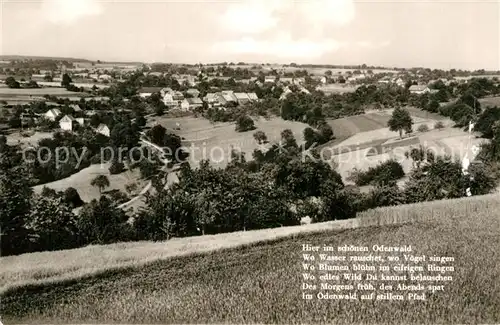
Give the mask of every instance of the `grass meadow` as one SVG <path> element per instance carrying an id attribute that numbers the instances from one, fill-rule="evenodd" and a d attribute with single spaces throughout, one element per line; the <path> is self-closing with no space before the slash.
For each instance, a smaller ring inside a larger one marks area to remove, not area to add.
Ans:
<path id="1" fill-rule="evenodd" d="M 282 131 L 286 129 L 291 129 L 299 145 L 303 142 L 303 131 L 308 125 L 300 122 L 288 121 L 276 117 L 268 119 L 260 118 L 254 118 L 256 129 L 251 131 L 243 132 L 239 132 L 235 131 L 235 123 L 212 123 L 204 118 L 186 117 L 173 118 L 169 117 L 155 117 L 150 120 L 150 124 L 158 123 L 170 130 L 175 129 L 178 122 L 180 125 L 180 130 L 173 131 L 184 139 L 184 145 L 190 154 L 190 162 L 195 168 L 202 159 L 208 159 L 219 167 L 224 168 L 228 163 L 230 156 L 232 147 L 246 153 L 246 158 L 250 161 L 253 151 L 260 148 L 253 135 L 257 131 L 264 131 L 270 143 L 276 143 L 280 140 Z"/>
<path id="2" fill-rule="evenodd" d="M 97 323 L 377 323 L 381 324 L 438 323 L 496 323 L 500 321 L 500 235 L 500 195 L 487 195 L 476 197 L 369 210 L 359 215 L 355 224 L 335 229 L 332 223 L 293 227 L 286 237 L 263 235 L 287 228 L 180 239 L 162 243 L 133 243 L 91 247 L 67 251 L 29 254 L 1 259 L 3 288 L 2 295 L 2 313 L 5 323 L 31 323 L 76 322 Z M 376 244 L 389 246 L 412 245 L 414 255 L 422 254 L 455 257 L 453 280 L 446 283 L 444 291 L 429 295 L 426 301 L 384 301 L 302 300 L 302 247 L 304 243 L 314 244 L 371 246 Z M 111 267 L 110 261 L 133 260 L 133 254 L 137 261 L 149 255 L 149 263 L 120 267 Z M 86 276 L 76 274 L 79 268 L 92 266 L 95 272 Z M 42 266 L 52 261 L 53 274 L 39 272 Z M 75 276 L 68 276 L 65 280 L 52 278 L 57 267 L 61 276 L 74 272 Z M 5 288 L 6 283 L 13 283 L 15 277 L 25 279 L 25 283 Z M 300 229 L 310 229 L 309 233 L 301 233 Z M 198 249 L 188 249 L 190 240 L 192 245 Z M 164 252 L 171 250 L 170 259 Z"/>
<path id="3" fill-rule="evenodd" d="M 99 189 L 90 185 L 91 180 L 100 175 L 104 175 L 108 177 L 110 184 L 104 191 L 119 190 L 126 193 L 125 188 L 127 184 L 136 183 L 140 191 L 148 182 L 140 178 L 140 173 L 138 169 L 132 170 L 126 170 L 119 174 L 110 174 L 109 169 L 111 163 L 104 163 L 102 164 L 94 164 L 87 167 L 68 177 L 56 181 L 33 187 L 34 192 L 40 194 L 44 186 L 51 188 L 57 191 L 63 191 L 70 187 L 74 187 L 78 192 L 82 200 L 86 202 L 89 202 L 94 199 L 99 199 L 101 195 Z"/>
<path id="4" fill-rule="evenodd" d="M 500 106 L 500 96 L 495 96 L 497 97 L 489 97 L 481 98 L 479 101 L 483 107 L 492 106 Z"/>

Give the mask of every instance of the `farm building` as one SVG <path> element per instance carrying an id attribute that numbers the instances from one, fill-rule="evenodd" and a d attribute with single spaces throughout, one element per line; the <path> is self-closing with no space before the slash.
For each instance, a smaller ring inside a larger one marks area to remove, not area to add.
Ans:
<path id="1" fill-rule="evenodd" d="M 238 104 L 243 105 L 249 103 L 251 101 L 249 97 L 246 93 L 234 93 L 235 98 L 236 97 Z"/>
<path id="2" fill-rule="evenodd" d="M 235 95 L 233 91 L 222 91 L 221 94 L 221 96 L 226 103 L 229 102 L 238 102 L 238 100 Z"/>
<path id="3" fill-rule="evenodd" d="M 199 108 L 203 106 L 203 103 L 201 99 L 197 98 L 185 98 L 181 103 L 181 109 L 185 111 L 189 111 L 194 109 Z"/>
<path id="4" fill-rule="evenodd" d="M 247 94 L 251 101 L 258 101 L 259 99 L 256 93 L 247 93 Z"/>
<path id="5" fill-rule="evenodd" d="M 218 105 L 218 95 L 215 93 L 207 93 L 207 95 L 202 99 L 206 102 L 211 106 L 215 106 Z"/>
<path id="6" fill-rule="evenodd" d="M 422 94 L 430 92 L 430 89 L 425 85 L 412 85 L 409 89 L 411 93 L 416 94 Z"/>
<path id="7" fill-rule="evenodd" d="M 182 93 L 178 91 L 176 91 L 170 90 L 164 94 L 163 99 L 164 104 L 168 107 L 176 107 L 180 106 L 184 99 L 184 97 Z"/>
<path id="8" fill-rule="evenodd" d="M 197 89 L 193 88 L 191 88 L 187 90 L 186 93 L 194 97 L 199 97 L 200 93 Z"/>
<path id="9" fill-rule="evenodd" d="M 149 97 L 154 93 L 160 93 L 160 92 L 162 89 L 162 87 L 143 87 L 138 92 L 140 97 L 145 98 Z"/>
<path id="10" fill-rule="evenodd" d="M 265 83 L 274 83 L 276 80 L 276 76 L 266 76 L 264 80 Z"/>
<path id="11" fill-rule="evenodd" d="M 51 121 L 55 121 L 57 118 L 57 117 L 61 115 L 61 111 L 58 109 L 53 108 L 53 109 L 48 110 L 44 115 L 45 118 Z"/>
<path id="12" fill-rule="evenodd" d="M 106 74 L 102 74 L 98 76 L 98 80 L 102 81 L 107 80 L 105 81 L 109 81 L 113 80 L 113 77 L 110 75 Z"/>

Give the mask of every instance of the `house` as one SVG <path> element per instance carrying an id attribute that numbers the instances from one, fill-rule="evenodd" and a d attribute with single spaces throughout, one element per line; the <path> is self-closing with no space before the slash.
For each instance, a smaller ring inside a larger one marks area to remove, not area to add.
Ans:
<path id="1" fill-rule="evenodd" d="M 162 87 L 143 87 L 138 92 L 140 97 L 145 98 L 149 97 L 154 93 L 160 93 L 162 89 Z"/>
<path id="2" fill-rule="evenodd" d="M 254 93 L 247 93 L 247 94 L 251 101 L 258 101 L 259 99 L 256 93 L 252 92 Z"/>
<path id="3" fill-rule="evenodd" d="M 110 137 L 110 130 L 108 126 L 104 124 L 100 123 L 96 129 L 96 132 L 103 135 L 107 137 Z"/>
<path id="4" fill-rule="evenodd" d="M 188 111 L 203 107 L 203 103 L 201 99 L 197 98 L 187 98 L 182 101 L 180 106 L 183 111 Z"/>
<path id="5" fill-rule="evenodd" d="M 82 110 L 78 104 L 71 104 L 68 106 L 72 108 L 74 112 L 81 112 Z"/>
<path id="6" fill-rule="evenodd" d="M 164 104 L 168 107 L 179 107 L 184 99 L 184 95 L 181 92 L 177 91 L 171 91 L 173 90 L 166 92 L 163 98 L 163 100 Z"/>
<path id="7" fill-rule="evenodd" d="M 265 76 L 264 82 L 267 83 L 274 83 L 276 80 L 276 76 Z"/>
<path id="8" fill-rule="evenodd" d="M 297 77 L 299 78 L 293 78 L 293 84 L 296 85 L 300 85 L 304 83 L 305 83 L 305 78 L 301 77 Z"/>
<path id="9" fill-rule="evenodd" d="M 249 97 L 246 93 L 234 93 L 234 97 L 235 96 L 238 103 L 238 104 L 243 105 L 249 103 L 251 101 Z"/>
<path id="10" fill-rule="evenodd" d="M 207 95 L 202 99 L 210 106 L 216 106 L 219 104 L 218 101 L 218 95 L 215 93 L 207 93 Z"/>
<path id="11" fill-rule="evenodd" d="M 98 79 L 102 81 L 107 80 L 105 81 L 110 81 L 114 78 L 110 75 L 106 74 L 103 74 L 99 75 Z"/>
<path id="12" fill-rule="evenodd" d="M 197 89 L 193 88 L 191 88 L 189 89 L 185 92 L 193 97 L 199 97 L 200 93 Z"/>
<path id="13" fill-rule="evenodd" d="M 32 74 L 31 76 L 31 80 L 36 81 L 44 81 L 45 79 L 45 74 Z"/>
<path id="14" fill-rule="evenodd" d="M 412 85 L 409 89 L 411 93 L 416 94 L 422 94 L 430 92 L 430 89 L 425 85 Z"/>
<path id="15" fill-rule="evenodd" d="M 163 73 L 161 72 L 150 72 L 147 74 L 151 76 L 162 77 L 163 75 Z"/>
<path id="16" fill-rule="evenodd" d="M 63 130 L 68 131 L 72 131 L 74 126 L 74 123 L 76 123 L 76 121 L 72 116 L 66 115 L 59 121 L 60 128 Z"/>
<path id="17" fill-rule="evenodd" d="M 292 93 L 292 90 L 288 87 L 286 87 L 281 95 L 279 99 L 282 100 L 286 99 L 287 96 Z"/>
<path id="18" fill-rule="evenodd" d="M 186 84 L 190 86 L 195 86 L 196 84 L 196 79 L 194 76 L 190 75 L 173 75 L 172 78 L 176 80 L 177 80 L 178 83 L 182 85 L 182 84 Z"/>
<path id="19" fill-rule="evenodd" d="M 238 100 L 233 92 L 234 91 L 222 91 L 221 94 L 221 96 L 226 103 L 230 102 L 237 103 L 238 101 Z"/>
<path id="20" fill-rule="evenodd" d="M 58 116 L 62 114 L 60 110 L 55 108 L 49 110 L 44 114 L 45 118 L 51 121 L 55 121 L 56 120 Z"/>
<path id="21" fill-rule="evenodd" d="M 397 86 L 400 86 L 401 87 L 405 86 L 405 82 L 400 78 L 398 78 L 395 82 Z"/>
<path id="22" fill-rule="evenodd" d="M 228 102 L 224 96 L 220 93 L 218 93 L 217 96 L 217 103 L 218 105 L 216 106 L 225 106 Z"/>

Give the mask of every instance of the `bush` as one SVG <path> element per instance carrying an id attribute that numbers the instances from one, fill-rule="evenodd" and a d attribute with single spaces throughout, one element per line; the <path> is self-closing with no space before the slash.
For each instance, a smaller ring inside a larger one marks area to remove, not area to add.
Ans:
<path id="1" fill-rule="evenodd" d="M 238 132 L 244 132 L 248 131 L 253 130 L 256 128 L 254 124 L 254 122 L 249 116 L 243 115 L 239 117 L 236 122 L 236 126 L 235 130 Z"/>
<path id="2" fill-rule="evenodd" d="M 126 202 L 130 199 L 129 198 L 126 193 L 123 192 L 119 190 L 115 189 L 116 190 L 112 190 L 105 194 L 109 197 L 109 198 L 117 204 L 121 204 Z"/>
<path id="3" fill-rule="evenodd" d="M 435 123 L 434 128 L 434 129 L 438 129 L 439 130 L 444 128 L 444 126 L 443 122 L 439 121 Z"/>
<path id="4" fill-rule="evenodd" d="M 418 133 L 419 132 L 423 132 L 421 133 L 429 131 L 429 127 L 425 124 L 423 124 L 421 125 L 417 128 Z"/>
<path id="5" fill-rule="evenodd" d="M 70 206 L 70 207 L 75 208 L 82 206 L 84 202 L 81 198 L 78 192 L 75 188 L 71 187 L 68 187 L 64 192 L 64 202 Z"/>
<path id="6" fill-rule="evenodd" d="M 358 186 L 362 186 L 372 184 L 376 184 L 385 185 L 391 182 L 401 178 L 405 175 L 404 171 L 401 164 L 396 161 L 391 159 L 378 165 L 378 166 L 369 168 L 367 171 L 355 171 L 351 173 L 350 177 Z"/>
<path id="7" fill-rule="evenodd" d="M 387 184 L 382 186 L 378 185 L 368 193 L 368 201 L 371 209 L 372 208 L 399 205 L 405 203 L 405 196 L 403 192 L 399 188 L 395 182 L 391 182 Z"/>
<path id="8" fill-rule="evenodd" d="M 122 162 L 114 161 L 109 168 L 109 170 L 110 174 L 114 175 L 115 174 L 119 174 L 123 172 L 125 168 L 124 164 Z"/>

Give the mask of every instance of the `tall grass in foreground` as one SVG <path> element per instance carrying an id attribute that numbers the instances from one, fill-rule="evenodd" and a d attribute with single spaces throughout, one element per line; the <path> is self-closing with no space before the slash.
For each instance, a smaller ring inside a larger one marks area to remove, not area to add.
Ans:
<path id="1" fill-rule="evenodd" d="M 299 226 L 284 227 L 260 230 L 183 238 L 177 238 L 162 242 L 154 242 L 146 241 L 119 243 L 107 245 L 94 245 L 76 249 L 47 252 L 40 252 L 4 257 L 0 258 L 0 294 L 14 288 L 37 284 L 52 283 L 94 275 L 109 270 L 114 270 L 132 266 L 139 267 L 155 261 L 202 252 L 208 252 L 219 249 L 228 248 L 285 237 L 298 233 L 317 232 L 321 230 L 355 228 L 358 224 L 358 219 L 350 219 L 334 222 L 329 222 Z"/>
<path id="2" fill-rule="evenodd" d="M 496 196 L 481 197 L 426 203 L 368 211 L 358 218 L 367 226 L 357 229 L 331 230 L 318 233 L 298 234 L 268 242 L 159 261 L 144 266 L 105 271 L 94 276 L 71 280 L 21 286 L 3 293 L 1 310 L 5 323 L 81 322 L 122 323 L 369 323 L 389 324 L 430 323 L 500 323 L 500 232 L 500 199 Z M 390 246 L 410 244 L 414 247 L 413 255 L 423 254 L 455 257 L 454 281 L 446 284 L 445 291 L 430 295 L 426 301 L 352 302 L 335 300 L 321 301 L 306 301 L 301 299 L 302 267 L 302 254 L 301 247 L 303 243 L 317 244 L 370 246 L 376 244 Z M 426 221 L 426 215 L 432 212 L 435 219 Z M 385 225 L 395 221 L 403 223 L 398 225 Z M 370 222 L 384 225 L 369 227 Z"/>

